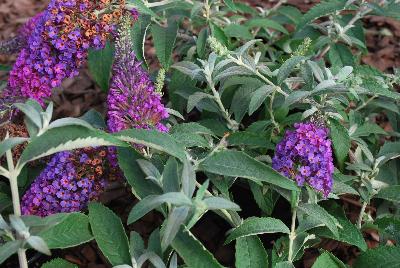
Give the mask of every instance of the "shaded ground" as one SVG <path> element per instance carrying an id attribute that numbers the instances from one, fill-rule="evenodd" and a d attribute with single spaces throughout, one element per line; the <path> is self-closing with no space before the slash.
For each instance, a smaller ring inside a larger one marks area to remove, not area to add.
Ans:
<path id="1" fill-rule="evenodd" d="M 365 21 L 367 26 L 366 39 L 370 54 L 363 56 L 362 61 L 381 70 L 390 72 L 396 67 L 400 67 L 400 22 L 390 19 L 370 16 Z M 90 108 L 94 108 L 100 111 L 104 111 L 104 101 L 106 97 L 90 78 L 85 69 L 77 78 L 65 80 L 62 90 L 55 90 L 54 99 L 56 106 L 55 113 L 56 117 L 71 116 L 75 117 L 81 115 Z M 43 10 L 49 1 L 45 0 L 0 0 L 0 40 L 5 40 L 14 36 L 19 26 L 26 22 L 29 18 Z M 225 265 L 232 265 L 234 261 L 234 245 L 223 246 L 224 234 L 229 227 L 225 222 L 213 214 L 209 212 L 194 229 L 194 233 L 217 258 Z M 53 251 L 53 256 L 60 256 L 82 267 L 95 268 L 109 267 L 104 257 L 100 254 L 95 242 L 71 249 L 62 251 Z M 131 195 L 122 187 L 117 185 L 104 199 L 112 209 L 120 215 L 126 216 L 135 202 Z M 355 247 L 347 246 L 332 240 L 324 240 L 320 246 L 332 252 L 342 260 L 346 260 L 350 264 L 359 251 Z M 151 232 L 162 222 L 162 218 L 156 213 L 150 213 L 140 221 L 130 226 L 126 230 L 134 230 L 140 233 L 144 238 L 148 238 Z M 236 200 L 244 209 L 245 216 L 259 215 L 259 211 L 249 191 L 236 185 L 233 190 Z M 359 202 L 348 197 L 343 197 L 342 201 L 350 219 L 354 220 L 360 209 Z M 319 253 L 316 249 L 308 249 L 305 255 L 302 267 L 310 267 Z M 289 208 L 285 202 L 278 202 L 276 210 L 280 213 L 278 217 L 289 223 Z M 290 3 L 297 6 L 304 11 L 318 1 L 296 0 L 289 0 Z M 39 254 L 29 256 L 32 261 L 31 267 L 40 267 L 40 263 L 48 259 Z M 370 247 L 375 247 L 379 238 L 374 232 L 364 234 Z M 271 6 L 277 1 L 247 0 L 254 5 Z M 12 64 L 16 56 L 0 56 L 0 64 Z M 274 237 L 261 236 L 267 247 L 272 247 Z M 11 261 L 6 267 L 16 267 L 15 261 Z M 5 75 L 0 72 L 0 80 L 6 79 Z M 288 211 L 287 215 L 282 215 L 281 211 Z M 372 213 L 375 208 L 370 208 Z"/>

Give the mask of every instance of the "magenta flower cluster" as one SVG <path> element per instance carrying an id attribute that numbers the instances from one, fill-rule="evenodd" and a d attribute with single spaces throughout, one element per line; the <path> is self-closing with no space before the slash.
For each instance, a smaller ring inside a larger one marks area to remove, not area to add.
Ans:
<path id="1" fill-rule="evenodd" d="M 130 39 L 126 31 L 121 31 L 116 46 L 115 61 L 113 67 L 113 75 L 111 80 L 109 93 L 107 101 L 108 107 L 108 128 L 110 132 L 116 132 L 127 129 L 134 128 L 142 128 L 147 129 L 154 128 L 164 132 L 168 131 L 167 127 L 161 123 L 161 120 L 168 118 L 168 113 L 161 101 L 161 95 L 156 92 L 153 84 L 147 72 L 141 66 L 141 62 L 136 59 Z"/>
<path id="2" fill-rule="evenodd" d="M 285 176 L 292 179 L 296 180 L 297 184 L 301 186 L 306 183 L 316 190 L 324 194 L 325 199 L 332 190 L 333 182 L 333 175 L 334 169 L 331 145 L 331 141 L 328 137 L 328 129 L 324 127 L 320 127 L 312 123 L 296 123 L 294 131 L 287 131 L 282 141 L 277 145 L 275 155 L 272 161 L 273 168 Z"/>
<path id="3" fill-rule="evenodd" d="M 106 150 L 102 150 L 91 148 L 84 148 L 86 149 L 58 153 L 51 158 L 46 167 L 35 180 L 22 198 L 22 213 L 25 215 L 35 215 L 44 217 L 53 214 L 63 212 L 74 212 L 84 209 L 90 200 L 96 200 L 104 189 L 106 178 L 103 172 L 109 167 L 104 167 L 104 161 L 102 160 L 106 155 Z"/>
<path id="4" fill-rule="evenodd" d="M 113 32 L 115 28 L 114 22 L 118 20 L 122 13 L 119 9 L 117 14 L 105 14 L 102 19 L 96 18 L 95 11 L 109 7 L 101 1 L 77 0 L 52 0 L 46 10 L 31 21 L 22 31 L 22 35 L 29 35 L 26 46 L 21 50 L 13 69 L 10 73 L 9 81 L 6 93 L 11 96 L 20 96 L 34 99 L 42 103 L 44 99 L 50 96 L 52 88 L 60 86 L 64 78 L 77 76 L 78 70 L 86 60 L 89 47 L 98 49 L 104 46 L 108 34 Z"/>

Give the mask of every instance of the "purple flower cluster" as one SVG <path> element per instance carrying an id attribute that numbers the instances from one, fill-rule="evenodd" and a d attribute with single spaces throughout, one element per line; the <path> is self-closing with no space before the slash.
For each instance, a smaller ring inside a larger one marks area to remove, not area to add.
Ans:
<path id="1" fill-rule="evenodd" d="M 108 174 L 102 173 L 109 170 L 107 163 L 104 159 L 107 155 L 106 149 L 98 148 L 86 148 L 69 152 L 61 152 L 54 155 L 48 163 L 46 167 L 35 180 L 22 199 L 22 213 L 25 215 L 35 215 L 44 217 L 53 214 L 63 212 L 72 212 L 81 210 L 86 207 L 89 201 L 96 200 L 104 189 L 105 184 Z"/>
<path id="2" fill-rule="evenodd" d="M 275 155 L 272 161 L 273 168 L 285 176 L 295 180 L 299 186 L 302 186 L 305 182 L 318 191 L 323 193 L 325 199 L 332 190 L 333 182 L 332 176 L 334 169 L 331 145 L 331 142 L 328 137 L 328 129 L 323 127 L 319 127 L 312 123 L 296 123 L 294 131 L 287 131 L 282 141 L 277 145 Z"/>
<path id="3" fill-rule="evenodd" d="M 164 132 L 168 131 L 167 127 L 160 122 L 169 116 L 167 111 L 161 101 L 161 95 L 156 92 L 153 84 L 149 77 L 148 73 L 141 67 L 141 63 L 136 59 L 131 41 L 129 29 L 129 22 L 124 22 L 120 30 L 116 44 L 115 61 L 113 67 L 113 74 L 108 97 L 108 127 L 109 131 L 114 132 L 132 128 L 143 128 L 145 129 L 154 128 Z"/>
<path id="4" fill-rule="evenodd" d="M 42 103 L 44 99 L 50 96 L 52 88 L 60 86 L 64 78 L 77 76 L 79 69 L 86 60 L 89 47 L 99 49 L 104 46 L 108 35 L 114 31 L 115 26 L 122 14 L 122 10 L 118 6 L 114 7 L 110 1 L 70 0 L 52 0 L 46 10 L 38 16 L 21 31 L 23 35 L 29 34 L 27 45 L 20 53 L 13 69 L 10 73 L 9 83 L 7 89 L 7 94 L 11 96 L 21 96 L 34 99 Z M 98 17 L 95 12 L 105 9 L 111 12 Z"/>

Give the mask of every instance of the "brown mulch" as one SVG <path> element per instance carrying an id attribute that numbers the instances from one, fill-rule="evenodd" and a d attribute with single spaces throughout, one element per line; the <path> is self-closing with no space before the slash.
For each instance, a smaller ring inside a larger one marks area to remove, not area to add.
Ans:
<path id="1" fill-rule="evenodd" d="M 365 20 L 367 45 L 370 53 L 362 57 L 362 62 L 384 71 L 392 72 L 393 68 L 400 68 L 400 22 L 385 18 L 370 16 Z M 61 89 L 56 89 L 53 99 L 55 106 L 55 114 L 56 118 L 69 116 L 76 117 L 93 108 L 104 113 L 104 103 L 106 96 L 95 84 L 90 78 L 87 70 L 83 70 L 78 77 L 64 81 Z M 50 0 L 0 0 L 0 40 L 5 40 L 14 37 L 19 27 L 46 7 Z M 234 262 L 233 245 L 223 246 L 224 232 L 228 229 L 224 222 L 209 212 L 194 229 L 195 234 L 214 254 L 223 264 L 229 265 Z M 62 257 L 82 267 L 93 268 L 105 268 L 110 267 L 95 243 L 93 242 L 75 248 L 62 251 L 53 251 L 53 255 Z M 131 207 L 136 202 L 124 187 L 118 187 L 105 197 L 109 206 L 120 215 L 127 215 Z M 147 239 L 152 231 L 163 221 L 159 213 L 150 213 L 140 221 L 126 228 L 129 230 L 135 230 Z M 359 252 L 355 247 L 348 246 L 331 240 L 325 240 L 319 245 L 350 263 Z M 358 201 L 350 198 L 349 200 L 342 200 L 351 220 L 360 209 Z M 311 267 L 319 253 L 316 249 L 309 249 L 306 253 L 301 267 Z M 312 5 L 320 1 L 294 0 L 287 1 L 304 11 L 308 10 Z M 370 247 L 375 247 L 379 239 L 373 231 L 364 234 Z M 256 0 L 247 0 L 253 5 L 268 7 L 272 6 L 278 1 Z M 0 55 L 0 64 L 11 64 L 15 60 L 15 56 Z M 29 257 L 37 258 L 31 267 L 40 267 L 39 264 L 49 259 L 36 254 Z M 7 78 L 0 72 L 0 80 Z M 257 209 L 254 203 L 249 208 Z M 252 199 L 250 195 L 242 197 Z M 15 267 L 12 262 L 8 267 Z"/>

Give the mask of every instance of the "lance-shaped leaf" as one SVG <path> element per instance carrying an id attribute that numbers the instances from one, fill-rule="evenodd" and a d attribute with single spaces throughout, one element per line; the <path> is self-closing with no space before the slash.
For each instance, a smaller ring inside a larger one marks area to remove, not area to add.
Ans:
<path id="1" fill-rule="evenodd" d="M 311 217 L 316 219 L 320 221 L 332 232 L 335 237 L 339 236 L 337 225 L 339 225 L 339 224 L 336 219 L 332 216 L 324 209 L 320 206 L 316 204 L 301 204 L 300 203 L 299 208 L 301 210 Z"/>
<path id="2" fill-rule="evenodd" d="M 185 221 L 188 215 L 189 209 L 188 207 L 182 206 L 180 207 L 175 207 L 169 215 L 164 228 L 161 243 L 162 251 L 163 249 L 164 252 L 174 239 L 179 230 L 180 230 L 181 226 Z"/>
<path id="3" fill-rule="evenodd" d="M 134 129 L 125 130 L 117 133 L 114 135 L 122 140 L 127 142 L 139 144 L 164 152 L 179 159 L 179 160 L 184 161 L 186 157 L 184 149 L 180 146 L 174 138 L 167 134 L 154 130 Z"/>
<path id="4" fill-rule="evenodd" d="M 115 137 L 100 130 L 92 129 L 77 125 L 68 126 L 51 129 L 47 131 L 43 134 L 37 137 L 33 138 L 21 155 L 18 165 L 21 167 L 28 162 L 59 152 L 63 151 L 76 149 L 85 147 L 108 146 L 126 146 L 126 144 Z"/>
<path id="5" fill-rule="evenodd" d="M 78 266 L 69 262 L 65 260 L 60 258 L 57 258 L 45 263 L 41 268 L 61 268 L 59 267 L 66 268 L 78 268 Z"/>
<path id="6" fill-rule="evenodd" d="M 15 241 L 10 241 L 0 246 L 0 264 L 1 264 L 11 256 L 16 253 L 18 249 L 22 246 L 22 242 L 18 240 L 13 240 Z"/>
<path id="7" fill-rule="evenodd" d="M 379 246 L 379 247 L 372 249 L 367 250 L 367 251 L 360 254 L 356 261 L 354 265 L 355 268 L 383 267 L 388 268 L 395 268 L 399 267 L 400 252 L 400 248 L 396 246 Z"/>
<path id="8" fill-rule="evenodd" d="M 206 158 L 199 166 L 199 170 L 221 175 L 235 177 L 240 177 L 252 180 L 258 183 L 265 182 L 290 190 L 299 191 L 299 190 L 295 183 L 261 162 L 256 160 L 243 152 L 226 150 L 226 151 L 217 152 Z"/>
<path id="9" fill-rule="evenodd" d="M 49 225 L 60 220 L 62 221 L 55 225 L 40 232 L 38 235 L 43 238 L 49 248 L 51 249 L 62 248 L 60 249 L 72 247 L 91 241 L 93 237 L 90 231 L 89 224 L 89 220 L 87 216 L 81 213 L 72 213 L 68 214 L 62 214 L 59 216 L 54 215 L 47 217 L 48 218 L 41 223 L 37 224 L 45 224 Z M 28 224 L 33 224 L 31 219 L 27 218 L 23 220 Z"/>
<path id="10" fill-rule="evenodd" d="M 192 202 L 184 193 L 180 192 L 172 192 L 157 196 L 152 195 L 145 198 L 139 201 L 132 209 L 128 217 L 128 225 L 136 221 L 145 215 L 152 210 L 158 207 L 164 203 L 172 204 L 178 206 L 191 206 Z"/>
<path id="11" fill-rule="evenodd" d="M 400 185 L 394 185 L 381 189 L 375 197 L 387 200 L 394 202 L 400 202 Z"/>
<path id="12" fill-rule="evenodd" d="M 277 81 L 279 85 L 283 83 L 284 81 L 290 74 L 296 66 L 298 64 L 302 61 L 306 59 L 304 56 L 294 56 L 285 61 L 279 69 L 277 76 Z"/>
<path id="13" fill-rule="evenodd" d="M 183 228 L 181 228 L 171 245 L 182 258 L 187 266 L 193 268 L 221 268 L 223 267 L 205 247 L 193 235 L 190 231 Z"/>
<path id="14" fill-rule="evenodd" d="M 0 142 L 0 157 L 2 157 L 7 151 L 20 144 L 24 142 L 30 140 L 27 138 L 15 137 L 11 137 L 9 138 L 4 140 Z"/>
<path id="15" fill-rule="evenodd" d="M 277 232 L 289 234 L 290 232 L 288 228 L 281 220 L 273 218 L 266 217 L 260 218 L 252 217 L 244 220 L 242 224 L 231 231 L 231 232 L 226 240 L 226 243 L 229 243 L 234 240 L 241 237 L 251 236 L 259 234 L 270 233 L 277 233 Z"/>
<path id="16" fill-rule="evenodd" d="M 131 264 L 131 257 L 129 251 L 128 239 L 126 235 L 120 218 L 112 211 L 100 203 L 91 203 L 89 206 L 89 217 L 92 231 L 98 245 L 102 252 L 113 266 L 125 264 Z"/>
<path id="17" fill-rule="evenodd" d="M 235 266 L 237 268 L 243 268 L 264 267 L 268 267 L 268 255 L 261 241 L 258 237 L 252 236 L 254 237 L 246 237 L 238 238 L 236 242 L 236 246 L 235 259 L 236 259 Z"/>
<path id="18" fill-rule="evenodd" d="M 178 24 L 174 21 L 169 21 L 168 26 L 164 27 L 154 24 L 151 27 L 151 31 L 152 33 L 157 57 L 164 69 L 168 69 L 171 63 L 171 58 L 176 38 L 178 29 Z"/>

